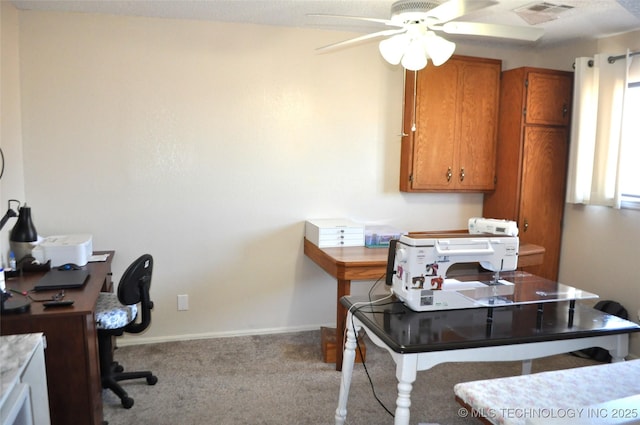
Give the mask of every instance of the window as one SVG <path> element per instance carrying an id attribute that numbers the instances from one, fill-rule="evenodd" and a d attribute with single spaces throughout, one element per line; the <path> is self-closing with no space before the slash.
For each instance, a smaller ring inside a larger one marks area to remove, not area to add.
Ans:
<path id="1" fill-rule="evenodd" d="M 614 56 L 606 53 L 595 54 L 593 58 L 576 58 L 575 84 L 568 173 L 567 178 L 567 202 L 573 204 L 598 205 L 616 208 L 629 208 L 640 209 L 640 121 L 637 117 L 640 107 L 640 53 L 627 51 L 627 55 Z"/>
<path id="2" fill-rule="evenodd" d="M 622 152 L 620 164 L 620 174 L 621 208 L 629 208 L 640 209 L 640 121 L 637 117 L 637 112 L 640 111 L 640 81 L 629 83 L 625 103 L 625 113 L 626 117 L 622 135 Z"/>

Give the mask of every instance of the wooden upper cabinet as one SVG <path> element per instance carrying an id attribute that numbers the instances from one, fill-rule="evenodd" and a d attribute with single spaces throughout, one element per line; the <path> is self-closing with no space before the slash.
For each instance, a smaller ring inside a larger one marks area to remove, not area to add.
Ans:
<path id="1" fill-rule="evenodd" d="M 437 68 L 430 64 L 425 69 L 415 72 L 406 70 L 404 115 L 400 175 L 400 190 L 408 192 L 457 191 L 475 192 L 492 190 L 494 186 L 497 124 L 498 119 L 501 60 L 456 56 Z"/>
<path id="2" fill-rule="evenodd" d="M 570 106 L 572 102 L 572 77 L 566 74 L 549 72 L 538 70 L 539 71 L 528 72 L 526 81 L 527 89 L 527 96 L 525 114 L 526 124 L 532 124 L 566 126 L 569 124 L 570 114 Z"/>

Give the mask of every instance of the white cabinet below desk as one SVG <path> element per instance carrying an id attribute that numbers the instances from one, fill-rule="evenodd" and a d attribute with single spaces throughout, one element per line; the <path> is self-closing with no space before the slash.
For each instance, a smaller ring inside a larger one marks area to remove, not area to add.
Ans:
<path id="1" fill-rule="evenodd" d="M 9 335 L 0 337 L 0 378 L 1 384 L 0 407 L 0 425 L 50 425 L 50 419 L 45 362 L 44 357 L 44 340 L 42 332 L 31 334 Z"/>

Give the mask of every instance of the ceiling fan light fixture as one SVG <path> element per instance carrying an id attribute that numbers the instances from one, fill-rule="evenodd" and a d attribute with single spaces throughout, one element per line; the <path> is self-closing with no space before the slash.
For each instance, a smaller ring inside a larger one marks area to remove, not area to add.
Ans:
<path id="1" fill-rule="evenodd" d="M 407 48 L 411 41 L 407 35 L 404 33 L 396 35 L 384 40 L 379 43 L 379 50 L 383 58 L 389 63 L 393 65 L 397 65 L 400 64 L 402 58 Z"/>
<path id="2" fill-rule="evenodd" d="M 421 39 L 414 39 L 410 43 L 405 50 L 404 54 L 401 61 L 403 67 L 408 70 L 412 71 L 416 71 L 425 68 L 427 65 L 428 59 L 424 47 L 424 45 Z"/>
<path id="3" fill-rule="evenodd" d="M 397 0 L 391 5 L 391 19 L 372 18 L 355 16 L 319 14 L 309 16 L 323 16 L 333 18 L 345 18 L 387 25 L 394 28 L 370 33 L 316 49 L 323 52 L 379 37 L 390 37 L 390 40 L 384 40 L 379 43 L 379 50 L 384 59 L 392 65 L 400 64 L 407 69 L 415 70 L 424 68 L 430 59 L 435 66 L 442 65 L 452 56 L 456 48 L 456 44 L 436 35 L 441 32 L 449 34 L 500 38 L 535 42 L 545 33 L 541 27 L 505 25 L 477 22 L 458 21 L 457 19 L 477 10 L 484 9 L 499 3 L 499 0 Z M 533 6 L 547 8 L 555 5 L 544 2 Z M 617 0 L 631 2 L 640 0 Z M 570 8 L 562 4 L 562 8 Z"/>
<path id="4" fill-rule="evenodd" d="M 424 47 L 426 54 L 432 59 L 432 63 L 436 66 L 439 66 L 446 62 L 453 54 L 456 48 L 456 44 L 437 35 L 430 30 L 423 39 Z"/>
<path id="5" fill-rule="evenodd" d="M 401 63 L 404 68 L 414 71 L 422 69 L 427 66 L 428 61 L 430 58 L 435 66 L 441 65 L 449 59 L 455 51 L 456 44 L 438 36 L 433 31 L 425 31 L 421 34 L 412 34 L 404 33 L 393 36 L 380 42 L 379 47 L 380 53 L 387 62 L 393 65 L 397 65 Z"/>

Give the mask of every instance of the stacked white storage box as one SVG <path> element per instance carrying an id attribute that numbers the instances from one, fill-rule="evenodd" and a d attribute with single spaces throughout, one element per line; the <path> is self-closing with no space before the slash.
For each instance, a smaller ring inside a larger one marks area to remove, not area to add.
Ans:
<path id="1" fill-rule="evenodd" d="M 330 247 L 355 246 L 364 246 L 365 236 L 365 229 L 364 225 L 345 219 L 316 219 L 306 221 L 305 228 L 305 237 L 311 242 L 321 248 Z"/>

